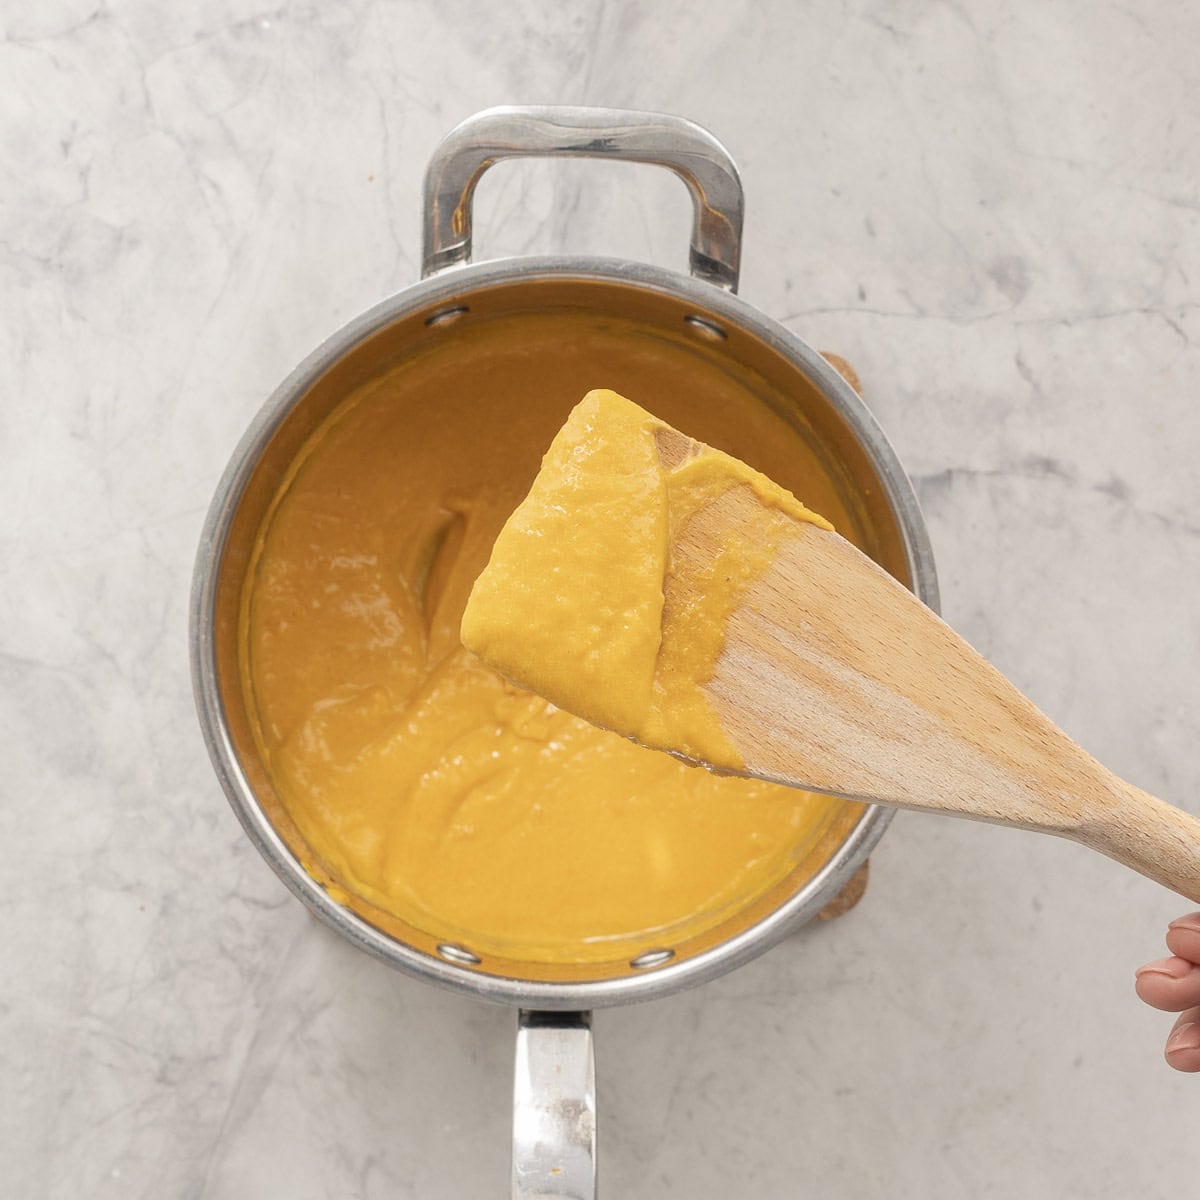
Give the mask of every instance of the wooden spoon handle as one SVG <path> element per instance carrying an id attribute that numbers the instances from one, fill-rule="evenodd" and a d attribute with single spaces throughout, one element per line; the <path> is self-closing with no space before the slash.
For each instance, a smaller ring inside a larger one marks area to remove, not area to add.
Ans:
<path id="1" fill-rule="evenodd" d="M 1197 818 L 1114 776 L 1113 782 L 1119 797 L 1116 802 L 1086 808 L 1084 817 L 1076 828 L 1065 835 L 1100 852 L 1196 903 L 1200 903 L 1200 822 Z"/>

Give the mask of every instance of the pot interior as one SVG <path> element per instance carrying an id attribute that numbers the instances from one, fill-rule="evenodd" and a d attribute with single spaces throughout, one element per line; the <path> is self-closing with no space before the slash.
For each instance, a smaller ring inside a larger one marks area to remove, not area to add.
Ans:
<path id="1" fill-rule="evenodd" d="M 434 837 L 422 826 L 421 807 L 448 803 L 432 784 L 480 749 L 468 744 L 485 724 L 438 691 L 466 685 L 440 678 L 432 665 L 461 650 L 454 635 L 462 606 L 501 522 L 528 489 L 546 446 L 571 407 L 592 387 L 614 388 L 689 434 L 740 457 L 785 486 L 905 584 L 912 586 L 910 547 L 886 481 L 841 404 L 814 381 L 819 371 L 723 316 L 669 292 L 611 278 L 512 278 L 390 316 L 316 374 L 298 375 L 248 446 L 214 567 L 213 654 L 229 749 L 257 804 L 305 872 L 333 899 L 403 946 L 467 972 L 516 980 L 587 983 L 680 964 L 741 938 L 785 905 L 811 916 L 848 873 L 846 844 L 869 810 L 836 797 L 811 797 L 802 812 L 779 815 L 796 797 L 749 798 L 779 822 L 745 834 L 767 840 L 767 863 L 744 888 L 701 887 L 694 911 L 663 909 L 650 923 L 605 918 L 605 896 L 622 896 L 672 851 L 673 827 L 694 836 L 703 811 L 666 818 L 647 847 L 639 815 L 613 816 L 628 800 L 626 782 L 614 777 L 612 803 L 568 836 L 469 816 L 480 775 L 471 775 Z M 425 758 L 398 769 L 394 786 L 410 795 L 385 834 L 344 818 L 338 786 L 356 803 L 380 775 L 347 776 L 331 791 L 311 774 L 314 761 L 388 754 L 428 742 Z M 408 671 L 405 700 L 366 742 L 345 740 L 372 705 L 387 708 L 397 672 Z M 486 703 L 537 742 L 541 717 L 520 698 L 492 690 Z M 370 644 L 365 673 L 351 686 L 342 679 L 344 638 Z M 548 915 L 546 933 L 514 936 L 501 914 L 540 909 Z M 362 864 L 382 864 L 407 899 L 395 904 Z M 568 771 L 542 808 L 575 803 Z M 348 606 L 346 589 L 364 570 L 370 576 Z M 396 633 L 404 622 L 424 624 L 416 640 Z M 437 723 L 422 725 L 423 706 L 441 706 Z M 591 867 L 595 840 L 603 844 L 604 871 Z M 465 726 L 436 746 L 448 719 Z M 297 592 L 293 577 L 307 571 L 310 586 Z"/>

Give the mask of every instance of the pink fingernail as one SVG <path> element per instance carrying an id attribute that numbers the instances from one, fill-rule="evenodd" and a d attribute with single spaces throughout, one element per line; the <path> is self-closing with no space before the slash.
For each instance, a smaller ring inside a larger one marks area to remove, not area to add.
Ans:
<path id="1" fill-rule="evenodd" d="M 1171 921 L 1168 926 L 1168 930 L 1183 929 L 1200 932 L 1200 913 L 1194 913 Z"/>
<path id="2" fill-rule="evenodd" d="M 1144 974 L 1159 974 L 1174 979 L 1180 979 L 1189 974 L 1194 968 L 1195 964 L 1181 958 L 1174 956 L 1156 961 L 1137 968 L 1135 972 L 1135 977 L 1139 978 Z"/>
<path id="3" fill-rule="evenodd" d="M 1200 1024 L 1194 1023 L 1187 1023 L 1174 1030 L 1166 1044 L 1166 1053 L 1173 1053 L 1177 1051 L 1200 1049 Z"/>

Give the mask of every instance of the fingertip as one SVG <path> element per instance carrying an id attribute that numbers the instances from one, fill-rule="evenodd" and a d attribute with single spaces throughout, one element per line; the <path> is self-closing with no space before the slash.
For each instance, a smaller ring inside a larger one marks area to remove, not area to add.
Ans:
<path id="1" fill-rule="evenodd" d="M 1150 963 L 1138 968 L 1135 974 L 1135 989 L 1139 998 L 1150 1006 L 1164 1011 L 1181 1012 L 1200 1001 L 1200 969 L 1190 961 L 1177 957 L 1172 957 Z"/>
<path id="2" fill-rule="evenodd" d="M 1173 990 L 1173 981 L 1167 977 L 1152 971 L 1143 971 L 1135 976 L 1135 992 L 1140 1000 L 1150 1006 L 1168 1012 Z"/>
<path id="3" fill-rule="evenodd" d="M 1200 1051 L 1189 1051 L 1167 1052 L 1164 1059 L 1170 1067 L 1177 1071 L 1185 1073 L 1200 1073 Z"/>
<path id="4" fill-rule="evenodd" d="M 1164 1056 L 1169 1066 L 1178 1071 L 1189 1073 L 1200 1072 L 1200 1023 L 1190 1022 L 1178 1026 L 1173 1030 L 1166 1044 Z"/>
<path id="5" fill-rule="evenodd" d="M 1194 962 L 1175 955 L 1151 962 L 1137 968 L 1134 975 L 1139 978 L 1145 975 L 1155 975 L 1177 980 L 1184 978 L 1190 974 L 1195 966 Z"/>
<path id="6" fill-rule="evenodd" d="M 1177 957 L 1200 965 L 1200 928 L 1191 923 L 1172 923 L 1169 928 L 1166 937 L 1167 948 Z"/>

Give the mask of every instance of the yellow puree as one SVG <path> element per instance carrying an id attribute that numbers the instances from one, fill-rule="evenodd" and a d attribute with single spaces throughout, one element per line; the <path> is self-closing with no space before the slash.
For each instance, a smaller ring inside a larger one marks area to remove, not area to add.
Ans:
<path id="1" fill-rule="evenodd" d="M 744 402 L 721 375 L 616 328 L 610 333 L 555 316 L 536 349 L 499 323 L 359 388 L 306 443 L 263 523 L 244 592 L 240 644 L 244 686 L 252 694 L 257 738 L 278 796 L 308 847 L 311 870 L 334 877 L 346 890 L 434 937 L 460 941 L 480 954 L 554 963 L 624 961 L 630 954 L 710 929 L 781 882 L 819 841 L 842 802 L 748 780 L 721 778 L 606 732 L 507 682 L 461 645 L 458 632 L 466 600 L 499 532 L 536 474 L 539 458 L 583 390 L 578 377 L 609 378 L 633 391 L 657 364 L 676 387 L 655 392 L 667 414 L 704 436 L 750 452 L 756 445 L 778 470 L 802 470 L 820 480 L 823 506 L 838 500 L 806 450 L 771 414 Z M 593 646 L 611 636 L 619 654 L 588 657 L 587 670 L 612 694 L 627 698 L 631 718 L 667 682 L 651 674 L 661 600 L 640 586 L 660 579 L 666 506 L 688 505 L 687 484 L 706 486 L 703 459 L 663 481 L 636 411 L 628 433 L 641 458 L 638 471 L 597 475 L 591 503 L 623 523 L 636 554 L 610 546 L 596 565 L 617 591 L 600 590 Z M 611 451 L 584 437 L 576 451 L 602 467 Z M 528 631 L 552 662 L 554 630 L 545 622 Z M 555 670 L 568 681 L 576 663 L 560 655 Z M 680 650 L 673 658 L 685 668 L 692 652 Z M 534 552 L 530 570 L 546 571 Z"/>
<path id="2" fill-rule="evenodd" d="M 505 525 L 468 602 L 461 628 L 463 643 L 505 676 L 599 726 L 721 767 L 738 768 L 744 764 L 702 691 L 722 651 L 725 623 L 751 583 L 771 563 L 778 543 L 801 521 L 832 527 L 768 478 L 723 452 L 695 442 L 677 463 L 660 460 L 659 434 L 672 434 L 676 447 L 685 441 L 665 423 L 613 391 L 591 391 L 575 409 L 549 449 L 529 495 Z M 760 502 L 754 526 L 702 558 L 680 558 L 671 553 L 675 540 L 698 510 L 735 486 L 752 488 Z"/>

